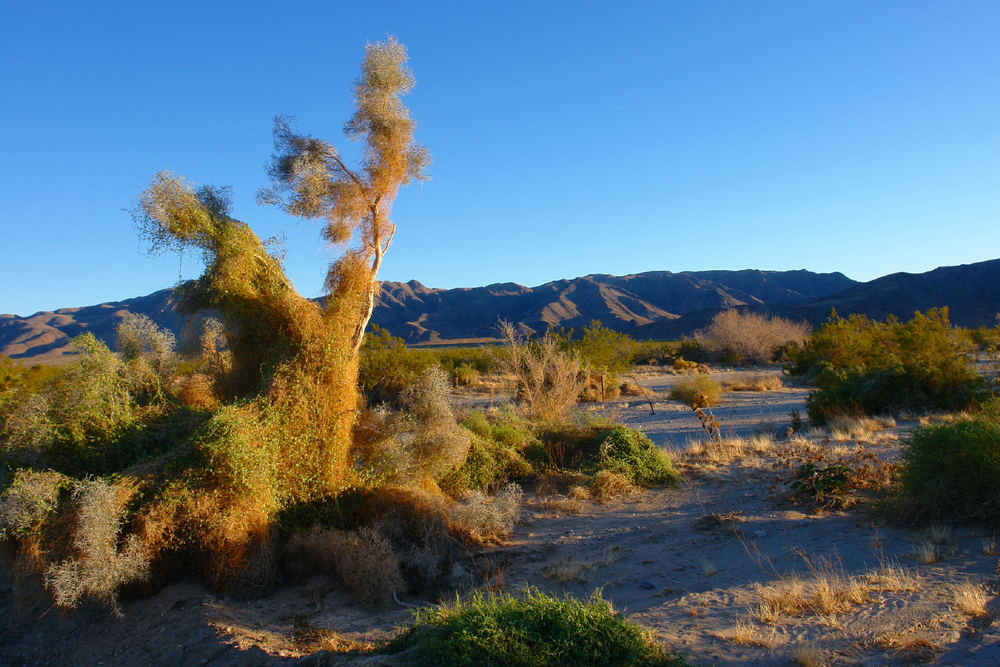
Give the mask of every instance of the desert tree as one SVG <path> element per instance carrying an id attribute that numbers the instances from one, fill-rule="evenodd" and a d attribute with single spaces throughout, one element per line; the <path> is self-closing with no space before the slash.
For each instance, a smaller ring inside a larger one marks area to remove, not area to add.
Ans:
<path id="1" fill-rule="evenodd" d="M 210 308 L 222 314 L 231 361 L 217 393 L 227 401 L 192 439 L 202 466 L 194 475 L 202 489 L 199 513 L 211 504 L 209 527 L 202 536 L 202 552 L 212 555 L 206 566 L 209 580 L 219 584 L 267 579 L 275 515 L 284 508 L 336 494 L 356 481 L 350 458 L 352 432 L 359 404 L 357 381 L 360 343 L 377 295 L 376 275 L 396 229 L 389 216 L 398 187 L 422 176 L 429 159 L 426 150 L 413 142 L 414 123 L 399 98 L 414 85 L 404 47 L 392 39 L 368 46 L 354 90 L 356 110 L 344 129 L 348 136 L 363 143 L 361 166 L 351 170 L 333 146 L 316 138 L 294 134 L 283 117 L 275 122 L 276 151 L 269 168 L 272 184 L 259 198 L 298 216 L 323 219 L 325 239 L 348 247 L 328 269 L 326 299 L 321 305 L 298 294 L 285 274 L 280 261 L 248 226 L 231 215 L 228 190 L 210 187 L 197 188 L 174 174 L 156 174 L 136 206 L 136 219 L 155 248 L 195 248 L 203 252 L 206 269 L 201 277 L 183 289 L 181 304 L 189 313 Z"/>
<path id="2" fill-rule="evenodd" d="M 351 168 L 332 144 L 315 137 L 293 133 L 288 118 L 279 116 L 274 123 L 275 152 L 268 169 L 273 184 L 259 193 L 260 202 L 279 205 L 291 215 L 323 220 L 323 238 L 335 245 L 358 242 L 330 267 L 326 286 L 331 296 L 337 296 L 344 282 L 359 283 L 361 296 L 360 312 L 350 314 L 355 323 L 352 341 L 354 351 L 360 350 L 365 329 L 372 315 L 378 291 L 377 274 L 396 231 L 390 215 L 399 186 L 426 178 L 424 171 L 430 159 L 426 148 L 413 142 L 415 123 L 399 97 L 412 89 L 415 80 L 407 66 L 406 49 L 391 36 L 386 42 L 367 46 L 365 59 L 354 88 L 355 112 L 343 129 L 350 140 L 364 140 L 364 151 L 360 166 Z M 336 305 L 329 312 L 343 317 Z"/>

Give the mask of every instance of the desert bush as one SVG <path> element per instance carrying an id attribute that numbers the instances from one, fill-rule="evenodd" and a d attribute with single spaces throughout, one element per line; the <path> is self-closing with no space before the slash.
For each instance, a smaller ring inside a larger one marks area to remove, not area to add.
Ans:
<path id="1" fill-rule="evenodd" d="M 440 483 L 441 488 L 450 494 L 457 496 L 468 490 L 483 491 L 492 491 L 513 480 L 517 480 L 531 475 L 534 471 L 532 464 L 516 449 L 496 439 L 473 434 L 469 451 L 465 461 L 442 479 Z"/>
<path id="2" fill-rule="evenodd" d="M 621 426 L 614 426 L 608 430 L 599 446 L 595 462 L 595 469 L 620 474 L 633 484 L 650 484 L 654 485 L 675 484 L 680 480 L 674 468 L 672 462 L 665 452 L 654 444 L 641 432 Z"/>
<path id="3" fill-rule="evenodd" d="M 134 398 L 126 366 L 105 345 L 88 333 L 74 339 L 72 344 L 77 353 L 76 359 L 62 367 L 32 392 L 21 391 L 8 402 L 0 433 L 0 445 L 9 466 L 51 467 L 66 472 L 81 474 L 105 471 L 100 461 L 108 447 L 139 423 L 138 406 Z"/>
<path id="4" fill-rule="evenodd" d="M 453 567 L 465 558 L 464 550 L 450 529 L 449 501 L 444 496 L 415 488 L 381 487 L 372 491 L 366 498 L 359 513 L 362 524 L 374 528 L 388 540 L 400 563 L 400 570 L 409 587 L 422 594 L 433 595 L 449 586 Z"/>
<path id="5" fill-rule="evenodd" d="M 468 459 L 471 445 L 469 432 L 458 424 L 452 410 L 450 400 L 451 387 L 446 375 L 440 368 L 434 367 L 423 371 L 410 386 L 399 395 L 400 411 L 391 410 L 386 405 L 362 411 L 354 428 L 354 442 L 353 453 L 356 469 L 366 484 L 373 486 L 381 484 L 396 485 L 423 484 L 428 480 L 439 482 Z"/>
<path id="6" fill-rule="evenodd" d="M 71 485 L 72 480 L 64 475 L 51 471 L 38 471 L 27 469 L 19 469 L 14 474 L 13 479 L 0 495 L 0 539 L 21 538 L 36 530 L 57 507 L 62 491 Z"/>
<path id="7" fill-rule="evenodd" d="M 175 350 L 176 343 L 174 335 L 168 330 L 160 327 L 146 315 L 128 312 L 124 315 L 116 328 L 116 342 L 117 350 L 125 362 L 143 359 L 159 377 L 167 377 L 172 371 L 178 360 Z"/>
<path id="8" fill-rule="evenodd" d="M 100 479 L 78 481 L 73 488 L 73 498 L 78 511 L 72 542 L 77 553 L 74 558 L 51 565 L 45 573 L 45 585 L 52 593 L 56 605 L 67 608 L 75 607 L 85 596 L 108 602 L 117 611 L 117 593 L 121 586 L 148 576 L 149 562 L 138 535 L 130 535 L 121 540 L 120 535 L 125 507 L 137 489 L 135 485 L 128 482 L 113 485 Z"/>
<path id="9" fill-rule="evenodd" d="M 285 549 L 287 559 L 308 572 L 325 572 L 332 568 L 334 572 L 363 605 L 383 608 L 393 602 L 393 597 L 405 591 L 405 583 L 401 574 L 399 561 L 389 542 L 372 527 L 363 527 L 355 531 L 348 531 L 315 527 L 307 533 L 294 535 L 289 539 Z"/>
<path id="10" fill-rule="evenodd" d="M 667 365 L 674 356 L 678 344 L 674 342 L 667 342 L 648 340 L 634 342 L 634 351 L 632 360 L 634 364 L 642 364 L 654 366 Z"/>
<path id="11" fill-rule="evenodd" d="M 722 396 L 722 384 L 706 375 L 698 375 L 691 378 L 681 380 L 671 387 L 669 397 L 674 400 L 679 400 L 694 408 L 712 407 L 720 404 Z"/>
<path id="12" fill-rule="evenodd" d="M 922 519 L 937 519 L 949 521 L 973 519 L 996 521 L 1000 511 L 1000 403 L 995 399 L 977 415 L 950 423 L 929 425 L 918 428 L 904 441 L 903 464 L 900 473 L 903 509 L 906 514 Z"/>
<path id="13" fill-rule="evenodd" d="M 707 327 L 695 333 L 695 338 L 708 353 L 721 357 L 726 354 L 757 363 L 766 363 L 772 361 L 788 346 L 801 344 L 808 337 L 810 328 L 808 324 L 765 314 L 730 309 L 718 313 Z"/>
<path id="14" fill-rule="evenodd" d="M 903 323 L 891 317 L 884 322 L 873 321 L 862 315 L 852 315 L 845 319 L 835 315 L 814 333 L 802 348 L 793 353 L 788 369 L 793 374 L 814 381 L 818 389 L 807 398 L 808 415 L 814 423 L 821 424 L 839 414 L 857 415 L 890 413 L 904 410 L 935 409 L 950 410 L 961 409 L 980 400 L 985 393 L 985 383 L 977 374 L 969 355 L 969 344 L 951 328 L 946 309 L 931 309 L 926 314 L 916 313 L 912 319 Z"/>
<path id="15" fill-rule="evenodd" d="M 439 368 L 431 368 L 424 371 L 414 385 L 406 389 L 401 397 L 401 402 L 411 420 L 416 424 L 410 444 L 411 449 L 421 471 L 435 480 L 439 480 L 446 474 L 465 460 L 470 449 L 470 440 L 467 431 L 459 426 L 453 413 L 450 402 L 451 386 L 444 371 Z"/>
<path id="16" fill-rule="evenodd" d="M 512 483 L 501 488 L 495 496 L 489 496 L 479 491 L 469 491 L 449 508 L 450 528 L 475 543 L 480 544 L 496 541 L 510 535 L 521 514 L 521 503 L 523 494 L 520 486 Z"/>
<path id="17" fill-rule="evenodd" d="M 560 341 L 552 334 L 533 341 L 525 341 L 508 321 L 499 325 L 507 347 L 497 353 L 497 362 L 502 369 L 515 377 L 517 382 L 517 394 L 523 411 L 529 418 L 547 421 L 557 421 L 566 417 L 571 409 L 577 402 L 582 386 L 581 368 L 579 360 L 575 356 L 560 349 Z"/>
<path id="18" fill-rule="evenodd" d="M 527 589 L 523 596 L 475 594 L 467 601 L 416 610 L 414 626 L 383 649 L 390 654 L 405 652 L 418 664 L 480 665 L 493 664 L 534 666 L 565 665 L 681 665 L 683 661 L 667 652 L 654 641 L 648 631 L 624 621 L 598 593 L 586 600 L 550 596 L 535 589 Z"/>

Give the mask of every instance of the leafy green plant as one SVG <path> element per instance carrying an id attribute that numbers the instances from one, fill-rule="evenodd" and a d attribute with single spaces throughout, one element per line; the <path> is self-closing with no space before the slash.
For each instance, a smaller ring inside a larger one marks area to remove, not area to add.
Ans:
<path id="1" fill-rule="evenodd" d="M 850 470 L 847 466 L 836 464 L 822 466 L 812 463 L 808 463 L 801 466 L 795 476 L 795 480 L 791 483 L 790 487 L 794 493 L 807 496 L 821 503 L 833 495 L 844 492 L 848 488 Z"/>
<path id="2" fill-rule="evenodd" d="M 620 474 L 634 484 L 651 484 L 655 485 L 674 484 L 679 483 L 679 477 L 668 455 L 640 432 L 623 426 L 614 426 L 605 435 L 599 446 L 595 462 L 596 469 Z"/>
<path id="3" fill-rule="evenodd" d="M 550 596 L 530 587 L 523 596 L 474 594 L 468 601 L 416 610 L 414 627 L 384 648 L 385 652 L 395 654 L 405 651 L 419 665 L 506 665 L 529 666 L 581 665 L 603 666 L 646 665 L 682 665 L 683 661 L 656 644 L 647 631 L 622 619 L 597 592 L 587 600 Z"/>

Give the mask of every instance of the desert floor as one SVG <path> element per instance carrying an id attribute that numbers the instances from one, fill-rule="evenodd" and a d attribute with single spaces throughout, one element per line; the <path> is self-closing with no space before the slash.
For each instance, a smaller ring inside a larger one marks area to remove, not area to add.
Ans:
<path id="1" fill-rule="evenodd" d="M 890 462 L 898 457 L 901 437 L 918 422 L 905 421 L 852 434 L 811 431 L 786 439 L 790 410 L 802 411 L 807 389 L 790 387 L 768 392 L 726 392 L 721 406 L 713 410 L 725 438 L 744 437 L 725 457 L 693 454 L 688 443 L 704 440 L 700 423 L 688 407 L 665 397 L 676 376 L 647 369 L 636 376 L 652 396 L 654 415 L 643 396 L 630 396 L 591 409 L 639 429 L 675 455 L 685 479 L 679 488 L 653 489 L 605 504 L 570 497 L 557 485 L 527 493 L 523 519 L 509 540 L 483 549 L 474 560 L 488 588 L 516 592 L 527 586 L 586 597 L 597 590 L 628 618 L 649 627 L 659 639 L 698 665 L 885 664 L 999 665 L 1000 659 L 997 537 L 977 526 L 916 530 L 876 521 L 865 502 L 846 509 L 823 509 L 788 496 L 792 471 L 820 449 Z M 378 613 L 358 607 L 333 576 L 287 581 L 271 598 L 242 602 L 216 596 L 195 583 L 177 582 L 150 598 L 123 601 L 121 619 L 95 603 L 65 615 L 32 602 L 9 581 L 0 582 L 0 664 L 84 664 L 213 665 L 324 661 L 306 657 L 317 649 L 384 640 L 408 622 L 411 610 L 402 606 Z M 409 605 L 435 602 L 403 598 Z M 491 402 L 465 397 L 464 404 Z M 760 371 L 729 371 L 730 377 Z"/>

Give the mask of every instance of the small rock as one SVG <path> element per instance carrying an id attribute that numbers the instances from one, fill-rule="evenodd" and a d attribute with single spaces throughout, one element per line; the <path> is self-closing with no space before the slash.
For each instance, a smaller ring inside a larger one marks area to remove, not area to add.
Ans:
<path id="1" fill-rule="evenodd" d="M 654 584 L 648 581 L 643 580 L 638 583 L 639 588 L 647 590 L 651 590 L 655 588 Z"/>

